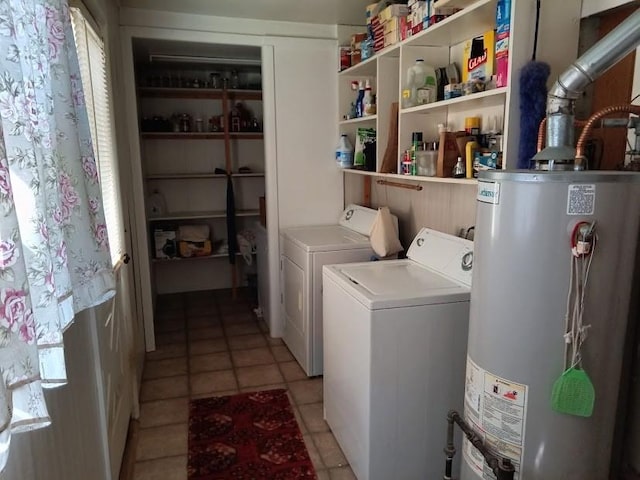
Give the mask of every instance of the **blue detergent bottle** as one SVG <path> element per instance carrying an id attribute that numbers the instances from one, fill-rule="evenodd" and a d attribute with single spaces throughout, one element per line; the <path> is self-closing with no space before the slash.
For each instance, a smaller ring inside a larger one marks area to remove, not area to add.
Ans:
<path id="1" fill-rule="evenodd" d="M 363 101 L 365 93 L 365 90 L 364 85 L 362 80 L 360 81 L 359 82 L 358 91 L 358 95 L 356 101 L 356 117 L 358 118 L 364 116 L 364 108 Z"/>

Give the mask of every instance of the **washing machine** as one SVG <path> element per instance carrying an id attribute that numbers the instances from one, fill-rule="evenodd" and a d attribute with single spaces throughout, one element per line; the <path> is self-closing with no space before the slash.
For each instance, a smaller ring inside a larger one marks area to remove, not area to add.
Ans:
<path id="1" fill-rule="evenodd" d="M 447 412 L 451 409 L 462 410 L 464 397 L 465 369 L 473 247 L 471 241 L 424 228 L 414 239 L 408 251 L 407 259 L 342 265 L 328 265 L 323 268 L 324 344 L 324 398 L 325 418 L 359 480 L 410 480 L 443 478 L 445 462 L 443 450 L 446 442 Z"/>
<path id="2" fill-rule="evenodd" d="M 297 227 L 283 229 L 281 233 L 281 276 L 282 310 L 284 329 L 283 340 L 308 376 L 316 376 L 323 374 L 322 279 L 322 265 L 330 264 L 369 261 L 375 254 L 370 245 L 369 235 L 378 210 L 355 205 L 348 205 L 342 213 L 336 225 Z"/>

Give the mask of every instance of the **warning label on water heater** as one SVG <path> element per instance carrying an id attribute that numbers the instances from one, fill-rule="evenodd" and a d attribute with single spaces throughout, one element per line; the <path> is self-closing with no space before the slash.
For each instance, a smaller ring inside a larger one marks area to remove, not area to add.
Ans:
<path id="1" fill-rule="evenodd" d="M 567 205 L 567 215 L 594 215 L 596 192 L 596 188 L 595 184 L 573 184 L 568 186 Z"/>
<path id="2" fill-rule="evenodd" d="M 521 479 L 519 472 L 523 457 L 527 399 L 528 386 L 516 383 L 491 373 L 479 367 L 471 358 L 467 356 L 466 382 L 465 389 L 465 418 L 482 438 L 493 453 L 510 459 L 516 470 L 515 479 Z M 479 452 L 465 438 L 463 446 L 463 455 L 468 465 L 484 480 L 495 480 L 495 477 Z"/>

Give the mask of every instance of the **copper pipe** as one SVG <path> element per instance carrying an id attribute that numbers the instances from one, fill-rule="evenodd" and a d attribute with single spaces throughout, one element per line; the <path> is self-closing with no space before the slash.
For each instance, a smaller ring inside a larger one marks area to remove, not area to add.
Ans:
<path id="1" fill-rule="evenodd" d="M 537 152 L 540 152 L 544 147 L 546 135 L 546 128 L 547 116 L 541 122 L 538 131 Z M 586 125 L 587 121 L 578 120 L 574 120 L 574 127 L 583 127 Z"/>
<path id="2" fill-rule="evenodd" d="M 602 117 L 615 113 L 623 113 L 621 112 L 631 113 L 636 115 L 640 115 L 640 105 L 622 104 L 620 105 L 615 105 L 607 107 L 595 113 L 588 119 L 584 128 L 578 140 L 576 147 L 576 152 L 575 165 L 581 165 L 586 158 L 584 152 L 586 143 L 590 136 L 591 132 L 595 125 Z"/>
<path id="3" fill-rule="evenodd" d="M 535 151 L 539 152 L 543 149 L 545 140 L 546 130 L 547 117 L 544 117 L 541 122 L 539 126 L 538 133 L 537 146 L 537 150 Z"/>

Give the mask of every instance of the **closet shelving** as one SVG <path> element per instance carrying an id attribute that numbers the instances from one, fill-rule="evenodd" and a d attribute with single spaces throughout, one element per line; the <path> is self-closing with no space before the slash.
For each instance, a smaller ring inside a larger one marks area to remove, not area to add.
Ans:
<path id="1" fill-rule="evenodd" d="M 264 194 L 264 162 L 263 133 L 259 131 L 230 131 L 230 110 L 238 102 L 243 102 L 259 119 L 262 115 L 262 92 L 258 90 L 194 88 L 140 87 L 137 94 L 143 116 L 159 115 L 167 117 L 175 113 L 189 113 L 194 120 L 196 115 L 204 117 L 204 128 L 208 129 L 207 117 L 217 114 L 223 118 L 220 131 L 191 131 L 187 132 L 145 131 L 140 133 L 144 164 L 144 176 L 147 194 L 158 189 L 166 198 L 167 210 L 160 215 L 147 215 L 152 243 L 154 228 L 192 224 L 207 224 L 211 228 L 213 245 L 223 239 L 226 244 L 226 200 L 227 178 L 231 178 L 234 186 L 236 202 L 235 215 L 238 233 L 250 225 L 247 221 L 259 218 L 258 197 Z M 230 283 L 234 295 L 239 282 L 241 254 L 237 254 L 237 263 L 221 269 L 223 262 L 230 257 L 224 249 L 202 257 L 150 258 L 154 268 L 156 290 L 166 292 L 176 290 L 175 277 L 207 278 L 211 275 L 231 275 L 227 281 L 217 280 L 219 284 Z M 242 166 L 250 168 L 248 172 L 238 171 Z M 161 286 L 163 282 L 172 284 L 171 288 Z M 198 288 L 194 279 L 190 288 Z M 215 263 L 199 262 L 195 260 L 209 260 Z"/>
<path id="2" fill-rule="evenodd" d="M 360 127 L 376 128 L 377 144 L 376 172 L 348 169 L 343 170 L 345 174 L 413 181 L 467 185 L 476 184 L 477 180 L 376 173 L 380 168 L 387 147 L 391 117 L 391 105 L 395 102 L 402 106 L 401 88 L 405 83 L 407 70 L 420 57 L 427 63 L 439 67 L 454 62 L 460 66 L 464 42 L 494 28 L 497 0 L 440 0 L 439 5 L 464 8 L 450 17 L 395 45 L 385 48 L 372 57 L 338 74 L 339 88 L 339 112 L 341 116 L 349 111 L 350 103 L 356 98 L 351 85 L 358 80 L 370 80 L 377 98 L 377 115 L 348 120 L 338 119 L 339 133 L 347 134 L 354 145 L 356 130 Z M 425 141 L 436 141 L 438 137 L 438 123 L 446 124 L 453 130 L 464 130 L 464 118 L 470 116 L 481 116 L 483 125 L 487 125 L 495 118 L 502 119 L 506 127 L 509 101 L 512 89 L 508 86 L 420 106 L 399 109 L 398 130 L 398 149 L 395 153 L 398 160 L 400 152 L 411 145 L 411 132 L 421 131 Z M 512 25 L 515 15 L 526 15 L 526 6 L 518 10 L 513 6 L 512 11 Z M 503 158 L 506 158 L 507 131 L 503 131 Z M 514 59 L 510 58 L 510 69 L 513 70 Z"/>

